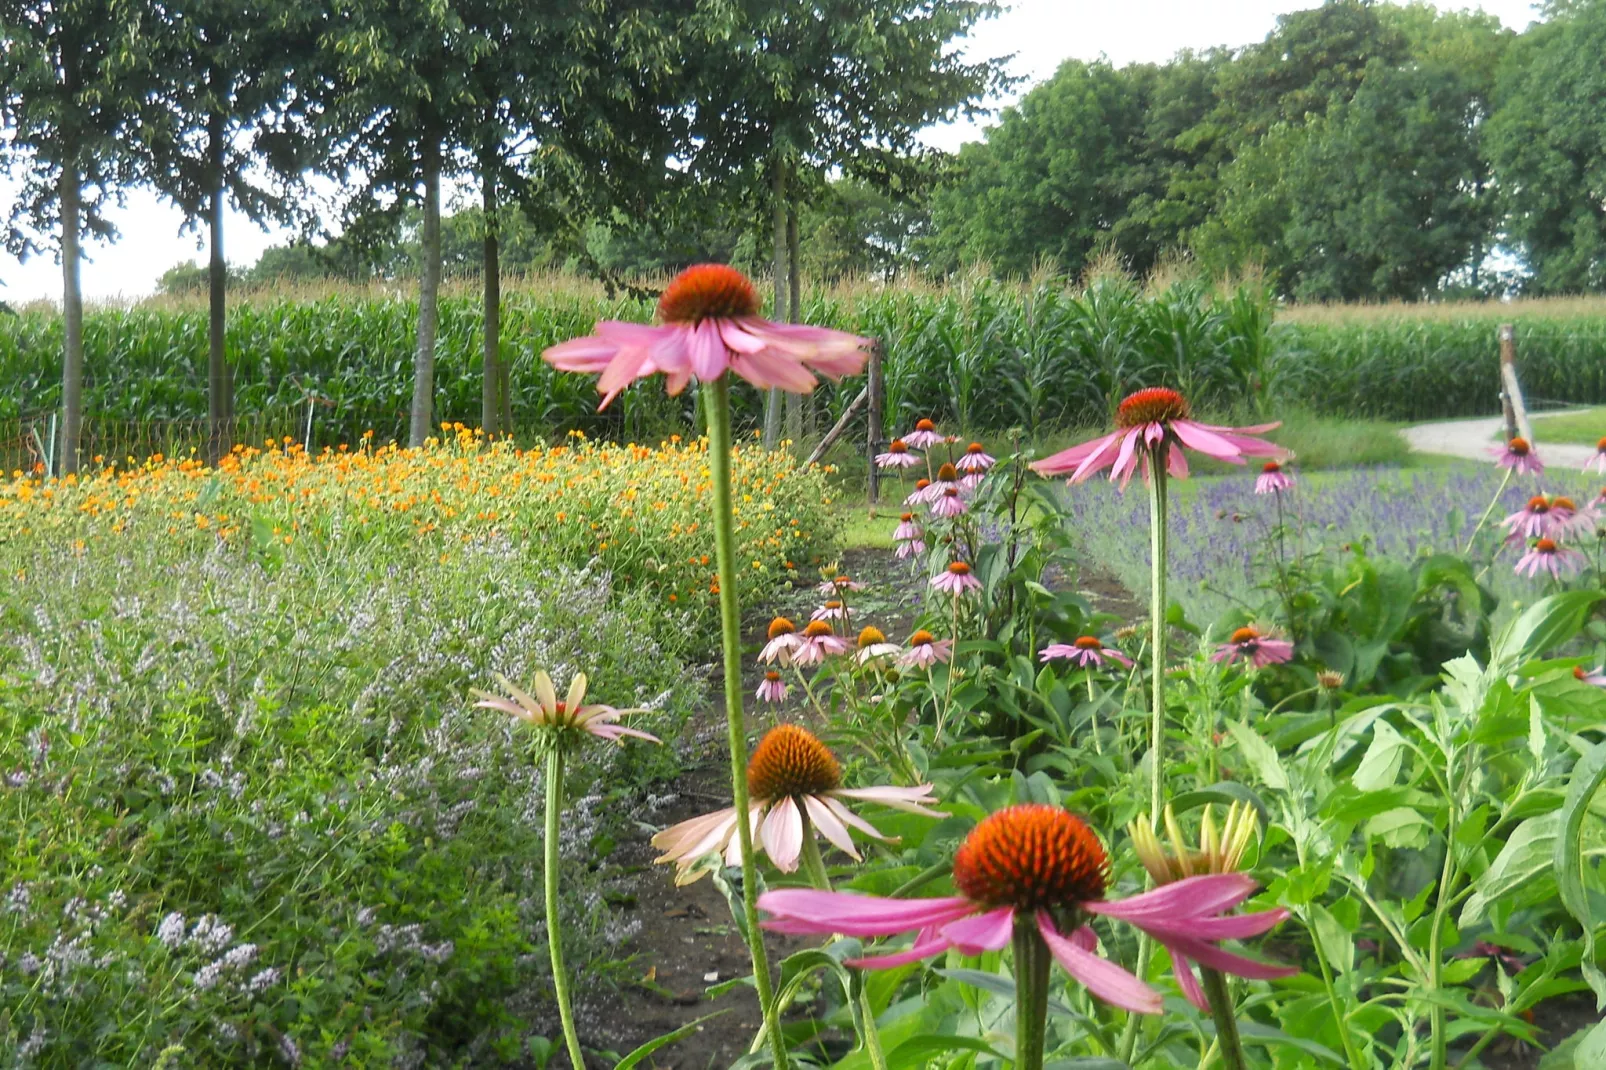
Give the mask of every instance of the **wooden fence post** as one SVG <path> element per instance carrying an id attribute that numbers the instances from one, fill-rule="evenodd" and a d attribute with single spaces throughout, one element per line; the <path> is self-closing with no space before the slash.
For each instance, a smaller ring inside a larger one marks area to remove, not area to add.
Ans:
<path id="1" fill-rule="evenodd" d="M 1501 395 L 1507 440 L 1520 436 L 1532 443 L 1533 437 L 1516 370 L 1516 354 L 1514 324 L 1500 324 L 1498 331 L 1500 368 L 1502 388 Z"/>
<path id="2" fill-rule="evenodd" d="M 879 502 L 879 474 L 875 458 L 882 445 L 883 421 L 884 387 L 881 344 L 878 340 L 872 346 L 868 368 L 867 459 L 867 484 L 869 517 L 874 518 L 876 507 Z"/>

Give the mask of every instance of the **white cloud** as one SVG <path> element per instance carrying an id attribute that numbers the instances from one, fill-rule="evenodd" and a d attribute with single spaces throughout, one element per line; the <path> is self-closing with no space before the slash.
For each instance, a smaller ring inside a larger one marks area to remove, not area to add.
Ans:
<path id="1" fill-rule="evenodd" d="M 1116 64 L 1163 61 L 1184 48 L 1200 49 L 1219 44 L 1238 46 L 1265 38 L 1279 14 L 1312 6 L 1315 0 L 1132 0 L 1116 5 L 1094 0 L 1017 0 L 1008 13 L 979 27 L 966 49 L 973 56 L 1015 55 L 1009 70 L 1025 78 L 1020 91 L 1049 77 L 1065 58 L 1093 59 L 1103 56 Z M 161 272 L 186 259 L 205 260 L 192 235 L 181 235 L 182 215 L 148 189 L 130 191 L 126 206 L 109 212 L 122 237 L 115 243 L 85 242 L 89 262 L 83 266 L 84 293 L 90 300 L 130 299 L 151 293 Z M 0 298 L 13 302 L 60 298 L 61 270 L 49 253 L 22 263 L 0 251 Z M 291 235 L 279 228 L 265 232 L 231 211 L 226 220 L 225 246 L 230 263 L 249 266 L 267 246 L 285 241 Z M 949 151 L 980 136 L 982 124 L 963 122 L 932 129 L 924 140 Z M 1490 0 L 1480 6 L 1520 30 L 1534 18 L 1533 5 L 1526 0 Z M 16 187 L 0 178 L 0 202 L 14 196 Z M 1460 8 L 1463 4 L 1439 3 L 1440 8 Z"/>

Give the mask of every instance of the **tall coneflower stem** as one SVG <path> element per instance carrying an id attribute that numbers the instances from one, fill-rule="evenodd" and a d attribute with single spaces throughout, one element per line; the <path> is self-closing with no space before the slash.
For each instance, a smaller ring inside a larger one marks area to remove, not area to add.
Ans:
<path id="1" fill-rule="evenodd" d="M 1153 667 L 1151 741 L 1151 812 L 1157 824 L 1162 811 L 1164 778 L 1165 683 L 1166 661 L 1167 493 L 1166 442 L 1150 448 L 1151 592 L 1151 651 Z"/>
<path id="2" fill-rule="evenodd" d="M 1470 550 L 1477 536 L 1481 531 L 1494 511 L 1503 493 L 1513 476 L 1515 468 L 1506 468 L 1502 481 L 1480 519 L 1462 549 L 1461 553 L 1464 557 Z"/>
<path id="3" fill-rule="evenodd" d="M 1231 1070 L 1245 1070 L 1246 1063 L 1236 1020 L 1234 1005 L 1225 976 L 1212 968 L 1200 966 L 1201 987 L 1209 1006 L 1211 1015 L 1216 1027 L 1216 1040 L 1223 1063 Z"/>
<path id="4" fill-rule="evenodd" d="M 857 1001 L 863 1025 L 861 1039 L 873 1070 L 887 1070 L 887 1063 L 880 1040 L 873 1007 L 867 987 L 863 983 L 862 975 L 857 975 L 849 986 L 848 999 Z M 803 834 L 801 856 L 802 867 L 813 889 L 828 892 L 832 890 L 828 874 L 821 856 L 811 820 L 805 811 L 802 817 Z"/>
<path id="5" fill-rule="evenodd" d="M 1044 1064 L 1049 985 L 1050 952 L 1039 931 L 1034 917 L 1028 911 L 1017 914 L 1013 936 L 1013 952 L 1016 981 L 1016 1056 L 1013 1070 L 1042 1070 Z"/>
<path id="6" fill-rule="evenodd" d="M 747 774 L 748 755 L 742 694 L 739 608 L 736 595 L 737 580 L 732 525 L 731 430 L 728 375 L 703 385 L 708 432 L 722 634 L 723 669 L 734 810 L 739 816 L 750 813 Z M 786 1070 L 788 1063 L 785 1044 L 776 1015 L 769 966 L 757 905 L 759 875 L 757 870 L 751 822 L 740 816 L 735 823 L 742 863 L 744 912 L 756 988 L 776 1070 Z"/>
<path id="7" fill-rule="evenodd" d="M 577 1035 L 567 977 L 561 947 L 561 921 L 559 912 L 560 822 L 563 804 L 563 751 L 556 739 L 549 741 L 546 768 L 544 859 L 544 887 L 548 945 L 553 974 L 553 986 L 566 1046 L 574 1070 L 584 1070 L 586 1064 Z"/>

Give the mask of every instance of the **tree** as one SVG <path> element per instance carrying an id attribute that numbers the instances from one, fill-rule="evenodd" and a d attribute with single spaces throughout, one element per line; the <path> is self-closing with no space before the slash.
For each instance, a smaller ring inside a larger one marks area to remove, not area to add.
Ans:
<path id="1" fill-rule="evenodd" d="M 1537 294 L 1606 290 L 1606 114 L 1600 106 L 1606 95 L 1606 4 L 1591 2 L 1553 6 L 1553 19 L 1530 30 L 1513 49 L 1500 78 L 1486 140 L 1508 211 L 1506 228 L 1523 253 L 1533 274 L 1528 287 Z"/>
<path id="2" fill-rule="evenodd" d="M 229 202 L 255 222 L 291 219 L 294 215 L 288 193 L 304 166 L 309 135 L 293 84 L 294 75 L 308 66 L 315 40 L 306 23 L 309 8 L 296 3 L 253 4 L 238 0 L 178 0 L 162 9 L 154 118 L 141 126 L 150 182 L 184 212 L 188 229 L 206 228 L 209 236 L 208 417 L 208 461 L 215 464 L 229 451 L 228 426 L 232 414 L 231 379 L 227 365 L 225 328 L 228 274 L 224 251 L 224 209 Z"/>
<path id="3" fill-rule="evenodd" d="M 75 473 L 80 465 L 83 367 L 80 241 L 86 232 L 108 239 L 116 234 L 103 212 L 135 176 L 135 157 L 129 150 L 130 126 L 136 122 L 149 80 L 147 14 L 137 0 L 62 0 L 49 4 L 18 0 L 0 0 L 0 109 L 11 132 L 0 145 L 0 165 L 9 176 L 22 175 L 22 190 L 7 219 L 6 245 L 20 257 L 43 251 L 44 234 L 54 230 L 63 271 L 63 346 L 61 416 L 56 464 L 60 474 Z"/>

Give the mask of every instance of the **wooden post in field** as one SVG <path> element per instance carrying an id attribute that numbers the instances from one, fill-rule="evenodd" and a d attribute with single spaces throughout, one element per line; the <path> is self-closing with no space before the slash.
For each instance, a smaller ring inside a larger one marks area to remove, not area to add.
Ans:
<path id="1" fill-rule="evenodd" d="M 1532 443 L 1533 438 L 1516 370 L 1516 354 L 1514 324 L 1500 324 L 1498 331 L 1503 410 L 1505 421 L 1506 440 L 1520 436 Z"/>
<path id="2" fill-rule="evenodd" d="M 875 460 L 876 456 L 882 445 L 883 423 L 884 383 L 881 345 L 878 341 L 873 343 L 868 364 L 867 463 L 868 514 L 874 519 L 876 507 L 879 501 L 879 475 Z"/>

